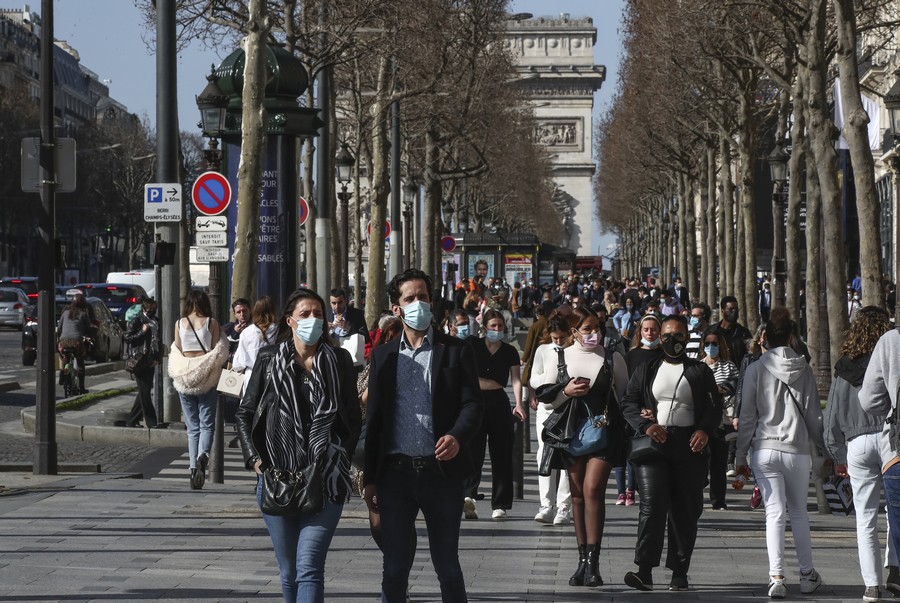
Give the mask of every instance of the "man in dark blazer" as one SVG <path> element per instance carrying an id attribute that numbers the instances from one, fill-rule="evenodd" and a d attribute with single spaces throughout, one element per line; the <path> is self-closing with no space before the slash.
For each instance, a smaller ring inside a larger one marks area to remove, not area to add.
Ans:
<path id="1" fill-rule="evenodd" d="M 330 291 L 329 302 L 329 308 L 326 316 L 331 334 L 337 337 L 345 337 L 355 333 L 363 336 L 366 344 L 370 344 L 370 336 L 363 311 L 347 305 L 347 295 L 343 289 L 337 288 Z"/>
<path id="2" fill-rule="evenodd" d="M 410 569 L 414 556 L 415 521 L 419 511 L 423 512 L 429 536 L 433 565 L 438 576 L 444 602 L 465 602 L 467 596 L 458 553 L 458 547 L 465 481 L 474 469 L 470 456 L 469 443 L 481 422 L 483 411 L 473 351 L 467 343 L 444 334 L 433 327 L 431 309 L 432 279 L 422 271 L 410 269 L 394 277 L 388 286 L 392 312 L 403 320 L 403 336 L 373 349 L 368 389 L 367 430 L 365 449 L 364 498 L 371 512 L 380 514 L 383 535 L 382 548 L 384 556 L 382 595 L 386 603 L 405 603 Z"/>

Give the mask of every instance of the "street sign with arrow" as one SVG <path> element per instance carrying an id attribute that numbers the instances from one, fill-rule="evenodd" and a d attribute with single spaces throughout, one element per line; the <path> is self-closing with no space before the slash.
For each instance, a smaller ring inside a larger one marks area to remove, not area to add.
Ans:
<path id="1" fill-rule="evenodd" d="M 182 187 L 180 183 L 149 183 L 145 185 L 144 206 L 144 221 L 149 222 L 173 222 L 182 220 Z"/>

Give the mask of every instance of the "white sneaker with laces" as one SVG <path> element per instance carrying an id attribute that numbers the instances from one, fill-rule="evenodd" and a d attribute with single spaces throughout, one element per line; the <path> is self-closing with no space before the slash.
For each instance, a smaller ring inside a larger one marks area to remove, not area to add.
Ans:
<path id="1" fill-rule="evenodd" d="M 566 525 L 572 523 L 572 519 L 571 512 L 569 508 L 565 506 L 560 506 L 557 510 L 556 516 L 553 521 L 553 525 L 557 526 Z"/>
<path id="2" fill-rule="evenodd" d="M 492 513 L 492 519 L 496 521 L 505 520 L 507 519 L 507 512 L 503 509 L 494 509 Z"/>
<path id="3" fill-rule="evenodd" d="M 465 497 L 463 509 L 464 513 L 464 518 L 468 520 L 474 520 L 478 519 L 476 504 L 476 502 L 473 498 L 469 497 Z"/>
<path id="4" fill-rule="evenodd" d="M 806 594 L 812 593 L 825 583 L 824 582 L 821 577 L 815 569 L 812 569 L 809 574 L 805 574 L 801 573 L 800 580 L 801 593 Z"/>
<path id="5" fill-rule="evenodd" d="M 787 591 L 783 579 L 770 578 L 768 590 L 768 596 L 773 599 L 782 599 L 786 597 Z"/>
<path id="6" fill-rule="evenodd" d="M 534 520 L 537 522 L 545 524 L 550 524 L 554 522 L 553 517 L 553 508 L 549 506 L 541 506 L 537 514 L 535 515 Z"/>

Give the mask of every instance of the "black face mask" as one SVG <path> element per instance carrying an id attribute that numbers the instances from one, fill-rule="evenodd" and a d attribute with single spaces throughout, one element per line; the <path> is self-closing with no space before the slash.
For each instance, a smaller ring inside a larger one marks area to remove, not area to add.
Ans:
<path id="1" fill-rule="evenodd" d="M 730 322 L 736 322 L 738 318 L 738 311 L 736 310 L 731 310 L 733 311 L 726 312 L 725 315 L 726 320 Z"/>
<path id="2" fill-rule="evenodd" d="M 685 356 L 686 344 L 682 341 L 677 339 L 671 335 L 668 334 L 661 336 L 661 346 L 664 353 L 671 361 L 682 361 Z"/>

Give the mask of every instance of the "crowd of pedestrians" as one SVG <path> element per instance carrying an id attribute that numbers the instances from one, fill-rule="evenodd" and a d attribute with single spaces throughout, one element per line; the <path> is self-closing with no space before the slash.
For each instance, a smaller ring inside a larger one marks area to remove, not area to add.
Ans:
<path id="1" fill-rule="evenodd" d="M 550 285 L 488 277 L 484 265 L 473 278 L 460 281 L 451 299 L 437 298 L 431 276 L 412 269 L 398 275 L 388 285 L 389 302 L 375 325 L 366 325 L 362 311 L 349 305 L 346 291 L 333 289 L 327 302 L 309 289 L 295 290 L 279 313 L 270 297 L 232 302 L 234 320 L 220 327 L 203 292 L 192 292 L 175 327 L 169 369 L 181 399 L 189 437 L 191 487 L 202 487 L 214 428 L 216 381 L 224 365 L 245 375 L 237 422 L 246 467 L 259 475 L 257 497 L 280 569 L 284 601 L 324 601 L 325 559 L 344 504 L 356 492 L 368 505 L 370 531 L 383 556 L 382 601 L 409 601 L 408 579 L 417 547 L 415 517 L 424 514 L 431 557 L 444 601 L 467 600 L 458 547 L 462 519 L 477 521 L 479 501 L 490 502 L 491 520 L 503 521 L 512 507 L 515 424 L 535 415 L 538 485 L 536 523 L 574 526 L 578 562 L 568 584 L 593 589 L 605 584 L 599 565 L 608 503 L 636 508 L 634 566 L 621 581 L 639 591 L 652 590 L 665 547 L 669 591 L 688 591 L 691 558 L 703 510 L 728 509 L 729 477 L 736 489 L 752 478 L 751 508 L 765 506 L 769 597 L 785 598 L 789 581 L 784 554 L 787 519 L 795 546 L 800 593 L 812 593 L 825 582 L 814 566 L 806 504 L 811 474 L 849 476 L 854 493 L 864 601 L 881 601 L 885 589 L 900 595 L 896 553 L 900 544 L 900 467 L 897 401 L 900 365 L 900 337 L 883 309 L 856 308 L 824 412 L 798 324 L 784 308 L 773 307 L 766 282 L 760 288 L 761 328 L 753 335 L 742 323 L 737 299 L 725 294 L 713 308 L 693 298 L 677 277 L 668 289 L 632 278 L 618 284 L 595 274 L 574 275 Z M 155 423 L 149 388 L 161 349 L 154 302 L 148 299 L 129 324 L 128 343 L 153 359 L 140 375 L 132 419 Z M 319 494 L 300 511 L 275 512 L 269 503 L 272 475 L 304 476 L 298 491 Z M 878 527 L 882 483 L 893 524 L 882 567 Z M 510 343 L 515 327 L 529 325 L 521 355 Z M 480 492 L 485 456 L 491 459 L 490 492 Z M 615 478 L 618 494 L 607 502 L 609 478 Z"/>

